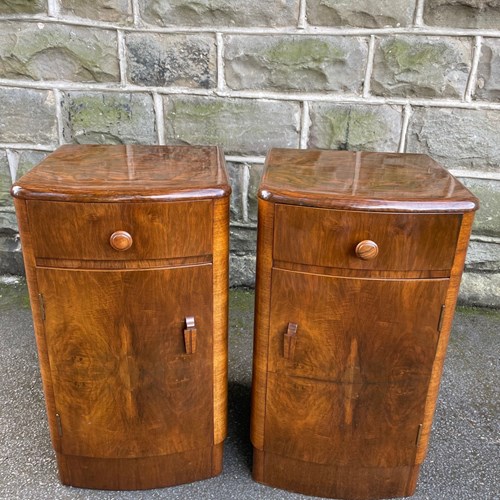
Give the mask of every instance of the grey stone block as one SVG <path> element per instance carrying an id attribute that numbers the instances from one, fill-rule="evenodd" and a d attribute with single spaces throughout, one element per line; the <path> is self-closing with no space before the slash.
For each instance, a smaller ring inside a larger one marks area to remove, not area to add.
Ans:
<path id="1" fill-rule="evenodd" d="M 29 89 L 5 88 L 0 88 L 0 142 L 7 143 L 20 143 L 53 145 L 57 143 L 58 137 L 54 94 L 50 91 Z"/>
<path id="2" fill-rule="evenodd" d="M 150 95 L 131 93 L 69 92 L 64 95 L 63 102 L 64 126 L 65 141 L 83 144 L 93 143 L 110 144 L 133 143 L 157 144 L 157 134 L 155 124 L 155 117 L 152 97 Z"/>
<path id="3" fill-rule="evenodd" d="M 311 104 L 310 113 L 311 122 L 309 147 L 331 149 L 379 151 L 397 151 L 400 138 L 401 126 L 401 108 L 387 105 L 356 105 L 321 103 Z"/>
<path id="4" fill-rule="evenodd" d="M 230 286 L 233 287 L 239 287 L 243 286 L 248 287 L 255 287 L 255 272 L 256 260 L 255 256 L 246 255 L 246 256 L 232 255 L 232 253 L 229 258 L 229 264 Z"/>
<path id="5" fill-rule="evenodd" d="M 450 27 L 465 28 L 486 28 L 497 29 L 500 25 L 500 2 L 497 0 L 426 0 L 424 11 L 424 24 Z"/>
<path id="6" fill-rule="evenodd" d="M 486 273 L 465 272 L 462 278 L 460 287 L 459 300 L 460 304 L 474 305 L 484 307 L 500 308 L 500 272 Z"/>
<path id="7" fill-rule="evenodd" d="M 475 94 L 475 98 L 484 100 L 500 102 L 500 39 L 485 38 L 482 45 L 481 54 L 478 67 L 477 82 Z"/>
<path id="8" fill-rule="evenodd" d="M 123 24 L 131 24 L 133 20 L 131 9 L 131 4 L 130 0 L 95 0 L 91 2 L 87 0 L 60 0 L 61 4 L 61 13 L 77 17 Z"/>
<path id="9" fill-rule="evenodd" d="M 13 207 L 0 207 L 0 233 L 5 234 L 11 236 L 16 236 L 18 233 L 18 228 L 16 216 Z"/>
<path id="10" fill-rule="evenodd" d="M 167 86 L 174 85 L 197 88 L 210 88 L 216 85 L 216 53 L 215 40 L 212 35 L 186 34 L 160 34 L 156 35 L 137 33 L 133 33 L 126 36 L 128 77 L 129 81 L 135 84 L 151 86 Z"/>
<path id="11" fill-rule="evenodd" d="M 141 16 L 148 23 L 160 26 L 287 26 L 293 26 L 297 24 L 299 9 L 299 0 L 256 0 L 248 2 L 225 0 L 139 0 Z"/>
<path id="12" fill-rule="evenodd" d="M 0 233 L 0 275 L 3 274 L 24 275 L 24 267 L 20 244 L 18 236 L 13 236 Z"/>
<path id="13" fill-rule="evenodd" d="M 26 14 L 45 13 L 47 10 L 47 0 L 3 0 L 0 3 L 0 14 Z"/>
<path id="14" fill-rule="evenodd" d="M 233 89 L 262 89 L 288 91 L 340 91 L 354 93 L 359 93 L 362 87 L 367 57 L 367 40 L 357 37 L 333 37 L 323 36 L 319 37 L 299 36 L 250 36 L 228 36 L 225 51 L 225 72 L 227 85 Z"/>
<path id="15" fill-rule="evenodd" d="M 297 147 L 299 142 L 300 106 L 294 102 L 286 102 L 246 99 L 236 99 L 178 95 L 165 97 L 166 127 L 166 144 L 198 144 L 221 145 L 226 153 L 265 154 L 270 147 Z"/>
<path id="16" fill-rule="evenodd" d="M 407 141 L 407 151 L 428 154 L 446 167 L 462 169 L 479 169 L 497 171 L 500 160 L 500 141 L 498 140 L 500 127 L 500 111 L 489 110 L 432 108 L 417 107 L 413 111 L 409 125 Z"/>
<path id="17" fill-rule="evenodd" d="M 16 22 L 0 22 L 0 77 L 14 79 L 47 80 L 63 80 L 83 82 L 119 82 L 119 72 L 116 33 L 112 31 L 66 25 Z"/>
<path id="18" fill-rule="evenodd" d="M 386 0 L 358 0 L 354 2 L 351 0 L 307 0 L 307 18 L 309 23 L 313 25 L 330 26 L 340 26 L 367 27 L 371 28 L 389 26 L 397 27 L 402 26 L 410 26 L 413 20 L 415 8 L 415 0 L 398 1 Z"/>
<path id="19" fill-rule="evenodd" d="M 257 223 L 257 193 L 258 187 L 262 173 L 263 165 L 257 164 L 227 162 L 227 166 L 231 184 L 232 190 L 230 206 L 231 220 L 235 222 L 244 223 Z"/>
<path id="20" fill-rule="evenodd" d="M 480 199 L 480 209 L 476 213 L 474 221 L 473 232 L 493 236 L 500 236 L 500 181 L 468 178 L 462 178 L 461 180 L 464 185 Z"/>
<path id="21" fill-rule="evenodd" d="M 231 225 L 230 232 L 230 248 L 233 255 L 245 256 L 246 255 L 256 255 L 256 241 L 257 235 L 256 226 Z"/>
<path id="22" fill-rule="evenodd" d="M 500 243 L 496 242 L 487 242 L 471 240 L 468 248 L 465 266 L 465 270 L 468 272 L 478 273 L 483 272 L 499 272 L 500 268 Z"/>
<path id="23" fill-rule="evenodd" d="M 12 200 L 10 194 L 10 188 L 12 184 L 12 179 L 6 154 L 5 150 L 0 150 L 0 207 L 12 206 Z"/>
<path id="24" fill-rule="evenodd" d="M 43 160 L 49 153 L 45 151 L 27 150 L 19 150 L 14 153 L 18 155 L 18 163 L 16 173 L 16 180 L 29 171 L 35 166 Z"/>
<path id="25" fill-rule="evenodd" d="M 451 97 L 462 97 L 466 87 L 472 56 L 472 49 L 471 40 L 447 37 L 393 36 L 377 40 L 371 84 L 372 93 L 381 96 Z"/>

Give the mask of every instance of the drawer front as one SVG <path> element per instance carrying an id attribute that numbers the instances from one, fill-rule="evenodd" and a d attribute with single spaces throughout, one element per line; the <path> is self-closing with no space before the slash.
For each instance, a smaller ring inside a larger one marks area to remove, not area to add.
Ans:
<path id="1" fill-rule="evenodd" d="M 207 255 L 212 254 L 212 201 L 168 203 L 83 203 L 28 201 L 27 206 L 35 256 L 39 258 L 87 260 L 132 260 L 161 259 Z"/>
<path id="2" fill-rule="evenodd" d="M 277 204 L 275 217 L 274 260 L 316 266 L 364 270 L 410 271 L 441 270 L 451 269 L 461 221 L 461 215 L 443 214 L 377 213 L 330 210 Z"/>

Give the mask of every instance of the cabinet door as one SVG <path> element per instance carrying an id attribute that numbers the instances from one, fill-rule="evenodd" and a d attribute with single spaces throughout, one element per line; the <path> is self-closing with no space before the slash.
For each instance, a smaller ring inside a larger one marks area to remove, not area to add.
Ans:
<path id="1" fill-rule="evenodd" d="M 266 404 L 266 449 L 275 453 L 309 461 L 342 465 L 355 464 L 362 466 L 392 466 L 412 464 L 439 333 L 438 324 L 449 280 L 382 280 L 339 278 L 278 270 L 273 270 L 272 285 L 268 389 Z"/>
<path id="2" fill-rule="evenodd" d="M 70 455 L 113 458 L 164 455 L 212 445 L 213 438 L 212 381 L 212 268 L 210 264 L 190 267 L 139 271 L 97 271 L 38 269 L 37 274 L 45 308 L 45 332 L 56 406 L 60 421 L 61 452 Z M 197 347 L 194 353 L 187 355 L 184 340 L 185 319 L 193 316 L 197 333 Z"/>

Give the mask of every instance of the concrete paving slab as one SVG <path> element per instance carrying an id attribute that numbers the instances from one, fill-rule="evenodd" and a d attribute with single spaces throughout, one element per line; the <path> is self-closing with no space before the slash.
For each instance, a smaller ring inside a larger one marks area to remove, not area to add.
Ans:
<path id="1" fill-rule="evenodd" d="M 287 500 L 313 498 L 260 485 L 251 479 L 251 447 L 249 439 L 250 396 L 253 324 L 253 292 L 248 290 L 232 290 L 230 295 L 229 434 L 226 441 L 223 473 L 216 478 L 177 487 L 143 491 L 123 492 L 88 490 L 62 486 L 59 482 L 47 426 L 31 317 L 24 281 L 13 278 L 0 280 L 0 499 L 107 500 L 194 499 L 198 500 L 253 499 Z M 459 308 L 456 315 L 444 373 L 428 456 L 423 467 L 414 500 L 500 500 L 499 478 L 500 474 L 500 311 Z"/>

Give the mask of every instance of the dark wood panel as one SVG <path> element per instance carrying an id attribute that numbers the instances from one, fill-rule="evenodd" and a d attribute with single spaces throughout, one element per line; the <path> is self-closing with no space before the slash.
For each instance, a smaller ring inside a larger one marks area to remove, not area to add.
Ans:
<path id="1" fill-rule="evenodd" d="M 176 201 L 181 200 L 211 199 L 228 196 L 230 191 L 222 150 L 214 146 L 158 146 L 136 145 L 64 145 L 48 156 L 43 161 L 14 184 L 11 191 L 15 197 L 61 201 L 98 202 Z"/>
<path id="2" fill-rule="evenodd" d="M 92 260 L 112 260 L 116 261 L 131 260 L 161 259 L 207 255 L 212 254 L 212 201 L 168 203 L 77 203 L 34 201 L 28 201 L 28 214 L 32 231 L 35 254 L 37 258 Z M 128 232 L 133 240 L 132 246 L 126 251 L 117 251 L 110 245 L 110 236 L 115 232 L 122 230 Z"/>
<path id="3" fill-rule="evenodd" d="M 108 271 L 92 272 L 39 269 L 37 275 L 45 306 L 45 328 L 55 400 L 55 410 L 60 418 L 61 450 L 62 454 L 104 458 L 127 458 L 170 454 L 213 445 L 212 335 L 212 265 L 149 271 Z M 187 316 L 194 316 L 197 330 L 197 350 L 195 354 L 186 354 L 183 333 Z"/>
<path id="4" fill-rule="evenodd" d="M 271 308 L 273 312 L 270 325 L 268 371 L 343 383 L 371 384 L 376 383 L 398 383 L 422 377 L 424 385 L 431 374 L 439 334 L 438 325 L 448 286 L 449 280 L 381 280 L 338 278 L 278 270 L 274 269 L 272 275 Z M 297 324 L 296 343 L 293 359 L 286 359 L 283 354 L 284 339 L 289 323 Z"/>
<path id="5" fill-rule="evenodd" d="M 396 383 L 372 383 L 360 381 L 333 383 L 269 373 L 266 404 L 265 437 L 265 451 L 307 462 L 340 466 L 371 467 L 393 467 L 414 464 L 419 427 L 422 422 L 428 384 L 410 378 Z"/>
<path id="6" fill-rule="evenodd" d="M 258 195 L 263 199 L 277 203 L 355 210 L 421 212 L 462 212 L 476 210 L 479 205 L 478 199 L 447 171 L 428 156 L 420 154 L 284 149 L 277 148 L 269 151 Z"/>
<path id="7" fill-rule="evenodd" d="M 277 204 L 276 209 L 276 224 L 273 256 L 275 260 L 318 266 L 364 270 L 402 271 L 447 270 L 451 268 L 461 220 L 461 215 L 443 215 L 394 213 L 388 214 L 364 212 L 342 211 L 300 207 Z M 363 240 L 373 240 L 379 247 L 378 255 L 370 260 L 363 260 L 355 254 L 356 245 Z"/>
<path id="8" fill-rule="evenodd" d="M 223 443 L 216 446 L 196 449 L 169 455 L 123 459 L 95 458 L 57 454 L 60 477 L 63 484 L 86 488 L 112 490 L 136 490 L 167 487 L 209 478 L 221 472 Z"/>
<path id="9" fill-rule="evenodd" d="M 365 500 L 409 496 L 414 493 L 419 470 L 419 466 L 379 467 L 359 467 L 353 466 L 345 467 L 310 463 L 306 464 L 302 461 L 276 455 L 258 450 L 254 450 L 254 470 L 263 470 L 263 477 L 259 481 L 272 486 L 310 495 L 353 500 Z"/>

